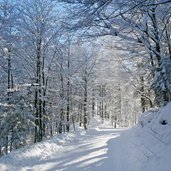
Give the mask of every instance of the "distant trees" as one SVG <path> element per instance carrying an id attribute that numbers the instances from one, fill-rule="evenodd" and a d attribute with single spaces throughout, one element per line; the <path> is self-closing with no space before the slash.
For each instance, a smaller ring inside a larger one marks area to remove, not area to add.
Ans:
<path id="1" fill-rule="evenodd" d="M 88 116 L 88 104 L 89 106 L 88 100 L 88 96 L 89 86 L 93 86 L 94 85 L 90 83 L 92 82 L 93 69 L 95 65 L 96 59 L 96 54 L 94 54 L 92 53 L 94 52 L 89 50 L 87 54 L 85 50 L 84 50 L 82 55 L 83 57 L 83 59 L 82 59 L 85 64 L 84 65 L 82 69 L 81 77 L 83 92 L 83 112 L 84 110 L 83 122 L 84 128 L 87 129 L 88 120 L 89 119 L 87 118 L 91 116 Z"/>
<path id="2" fill-rule="evenodd" d="M 94 83 L 95 101 L 96 106 L 95 106 L 97 114 L 101 116 L 103 122 L 110 121 L 113 126 L 116 127 L 132 125 L 132 123 L 136 123 L 134 121 L 138 116 L 134 117 L 133 114 L 139 112 L 140 105 L 136 104 L 134 109 L 133 106 L 136 99 L 133 93 L 134 89 L 132 85 L 133 76 L 124 68 L 129 66 L 126 60 L 122 57 L 128 55 L 124 51 L 120 52 L 120 50 L 116 50 L 116 48 L 113 48 L 116 42 L 112 41 L 110 35 L 101 41 L 102 45 L 99 54 L 97 58 L 97 64 L 94 69 L 96 76 Z M 117 45 L 123 46 L 118 41 Z M 136 109 L 138 111 L 135 111 L 135 107 Z"/>

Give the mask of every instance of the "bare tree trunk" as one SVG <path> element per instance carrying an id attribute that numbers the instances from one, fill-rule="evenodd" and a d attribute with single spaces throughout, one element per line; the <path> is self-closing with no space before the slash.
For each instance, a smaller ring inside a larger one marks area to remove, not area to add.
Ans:
<path id="1" fill-rule="evenodd" d="M 82 113 L 83 109 L 83 104 L 81 99 L 80 105 L 78 106 L 80 106 L 79 115 L 79 125 L 82 126 L 82 121 L 83 111 Z"/>
<path id="2" fill-rule="evenodd" d="M 7 60 L 8 64 L 8 84 L 7 88 L 8 86 L 8 91 L 7 96 L 8 94 L 8 99 L 7 99 L 9 106 L 11 103 L 11 99 L 12 93 L 10 89 L 14 88 L 13 87 L 13 80 L 12 76 L 11 61 L 11 44 L 10 47 L 8 49 L 8 56 Z M 9 135 L 10 133 L 8 132 L 7 132 L 5 140 L 6 140 L 5 151 L 7 155 L 8 153 L 8 149 L 9 143 L 8 145 L 9 141 L 11 142 L 10 145 L 10 150 L 12 150 L 13 141 L 12 140 L 12 136 L 10 140 L 9 139 Z M 12 133 L 13 135 L 13 128 L 11 131 L 11 134 L 13 137 Z"/>
<path id="3" fill-rule="evenodd" d="M 67 85 L 67 121 L 66 130 L 68 133 L 70 129 L 69 125 L 70 117 L 70 80 L 68 76 Z"/>
<path id="4" fill-rule="evenodd" d="M 35 113 L 35 131 L 34 142 L 35 144 L 38 140 L 38 133 L 37 135 L 38 129 L 38 124 L 39 126 L 38 119 L 38 110 L 37 106 L 38 96 L 38 91 L 36 87 L 35 94 L 35 99 L 34 103 Z M 37 82 L 37 81 L 36 80 L 36 82 Z"/>
<path id="5" fill-rule="evenodd" d="M 92 117 L 96 116 L 95 115 L 95 97 L 93 96 L 95 96 L 94 92 L 94 88 L 92 91 Z"/>
<path id="6" fill-rule="evenodd" d="M 42 96 L 41 84 L 42 78 L 42 68 L 41 64 L 42 66 L 41 59 L 41 41 L 40 37 L 37 41 L 37 59 L 36 63 L 37 62 L 36 81 L 35 103 L 35 112 L 36 110 L 35 117 L 36 117 L 35 122 L 35 137 L 34 142 L 39 142 L 41 141 L 43 137 L 42 132 L 43 134 L 42 129 L 42 98 L 41 100 Z"/>
<path id="7" fill-rule="evenodd" d="M 118 87 L 118 114 L 117 118 L 119 122 L 120 123 L 117 123 L 122 125 L 122 100 L 121 87 L 119 82 Z"/>
<path id="8" fill-rule="evenodd" d="M 143 97 L 144 91 L 144 77 L 142 76 L 140 76 L 140 81 L 141 89 L 140 87 L 141 95 L 141 105 L 142 113 L 144 113 L 146 109 L 146 102 L 144 96 Z"/>
<path id="9" fill-rule="evenodd" d="M 69 132 L 70 128 L 70 122 L 69 124 L 70 120 L 70 43 L 71 43 L 69 39 L 68 40 L 68 56 L 67 67 L 68 71 L 67 86 L 67 120 L 66 131 Z"/>
<path id="10" fill-rule="evenodd" d="M 45 73 L 44 69 L 45 65 L 44 67 L 45 63 L 44 59 L 45 61 L 45 56 L 43 56 L 42 69 L 42 77 L 43 91 L 43 98 L 44 96 L 42 103 L 42 109 L 43 107 L 42 116 L 43 114 L 42 123 L 43 121 L 42 130 L 42 136 L 44 137 L 46 133 L 46 125 L 47 121 L 46 110 L 46 99 L 45 101 L 46 95 L 48 80 L 48 78 L 45 78 Z"/>
<path id="11" fill-rule="evenodd" d="M 60 109 L 60 118 L 58 132 L 61 133 L 63 132 L 64 116 L 64 85 L 63 70 L 63 59 L 61 59 L 60 68 L 60 102 L 61 100 Z"/>
<path id="12" fill-rule="evenodd" d="M 88 84 L 87 77 L 87 72 L 85 69 L 84 82 L 84 121 L 83 126 L 84 124 L 84 129 L 87 129 L 88 118 L 86 117 L 88 117 L 87 114 L 87 97 L 88 93 L 87 90 L 88 92 L 87 87 L 87 82 Z"/>

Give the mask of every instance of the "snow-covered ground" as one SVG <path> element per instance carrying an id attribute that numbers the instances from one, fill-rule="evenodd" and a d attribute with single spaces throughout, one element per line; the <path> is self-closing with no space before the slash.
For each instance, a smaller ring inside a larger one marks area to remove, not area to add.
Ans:
<path id="1" fill-rule="evenodd" d="M 0 159 L 0 171 L 73 171 L 87 171 L 85 170 L 94 171 L 171 171 L 171 161 L 170 163 L 171 155 L 171 103 L 164 108 L 160 110 L 153 110 L 143 114 L 138 125 L 132 128 L 114 129 L 102 124 L 98 118 L 94 118 L 91 122 L 91 126 L 86 132 L 83 130 L 79 130 L 73 133 L 58 135 L 45 141 L 11 153 L 9 155 L 5 156 Z"/>

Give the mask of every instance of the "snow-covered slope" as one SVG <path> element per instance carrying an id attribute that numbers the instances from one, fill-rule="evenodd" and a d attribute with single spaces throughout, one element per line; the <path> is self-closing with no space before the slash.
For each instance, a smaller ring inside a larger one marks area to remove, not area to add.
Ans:
<path id="1" fill-rule="evenodd" d="M 168 104 L 168 105 L 158 110 L 158 109 L 148 111 L 143 114 L 142 115 L 139 120 L 139 124 L 134 128 L 134 132 L 137 136 L 137 138 L 135 138 L 135 143 L 137 147 L 142 153 L 145 157 L 139 156 L 139 160 L 141 160 L 144 164 L 144 171 L 171 171 L 171 103 Z"/>
<path id="2" fill-rule="evenodd" d="M 79 137 L 83 136 L 86 132 L 85 131 L 80 129 L 80 130 L 70 133 L 63 134 L 57 135 L 42 142 L 20 149 L 13 151 L 9 154 L 0 158 L 0 171 L 19 171 L 24 170 L 22 171 L 29 170 L 31 171 L 33 169 L 28 169 L 35 165 L 39 162 L 47 158 L 53 154 L 58 152 L 63 149 L 64 145 L 65 145 L 73 141 Z"/>
<path id="3" fill-rule="evenodd" d="M 171 116 L 171 104 L 169 104 L 163 108 L 158 110 L 156 109 L 142 114 L 137 125 L 131 128 L 117 129 L 110 128 L 109 125 L 101 124 L 100 118 L 93 118 L 90 124 L 91 125 L 87 131 L 82 130 L 80 129 L 73 133 L 58 135 L 49 139 L 26 148 L 20 149 L 5 156 L 0 159 L 0 171 L 86 171 L 84 170 L 91 171 L 171 171 Z"/>

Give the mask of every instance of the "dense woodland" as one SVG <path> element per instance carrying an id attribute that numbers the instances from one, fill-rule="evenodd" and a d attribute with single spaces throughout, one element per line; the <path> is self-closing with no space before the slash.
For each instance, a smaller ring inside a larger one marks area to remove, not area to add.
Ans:
<path id="1" fill-rule="evenodd" d="M 0 0 L 0 155 L 7 154 L 13 150 L 20 148 L 27 145 L 42 141 L 44 138 L 74 130 L 78 125 L 88 129 L 89 120 L 95 115 L 100 115 L 103 121 L 110 120 L 114 127 L 121 127 L 130 126 L 137 123 L 137 113 L 141 113 L 153 107 L 160 107 L 166 105 L 171 99 L 171 0 L 60 0 Z"/>

